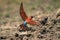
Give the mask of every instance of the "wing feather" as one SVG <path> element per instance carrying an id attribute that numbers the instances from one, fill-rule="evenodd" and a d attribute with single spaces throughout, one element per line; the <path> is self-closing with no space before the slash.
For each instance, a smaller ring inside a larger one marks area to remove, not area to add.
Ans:
<path id="1" fill-rule="evenodd" d="M 39 23 L 33 20 L 32 19 L 29 23 L 29 24 L 34 25 L 39 25 Z"/>
<path id="2" fill-rule="evenodd" d="M 20 14 L 21 18 L 25 21 L 27 18 L 27 16 L 25 12 L 23 7 L 23 3 L 21 1 L 20 10 Z"/>

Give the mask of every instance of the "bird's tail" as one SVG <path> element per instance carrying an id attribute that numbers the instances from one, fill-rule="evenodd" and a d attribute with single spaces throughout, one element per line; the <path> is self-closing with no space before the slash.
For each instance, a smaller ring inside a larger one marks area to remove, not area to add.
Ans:
<path id="1" fill-rule="evenodd" d="M 22 30 L 26 30 L 26 27 L 22 24 L 21 23 L 20 28 L 22 28 Z"/>

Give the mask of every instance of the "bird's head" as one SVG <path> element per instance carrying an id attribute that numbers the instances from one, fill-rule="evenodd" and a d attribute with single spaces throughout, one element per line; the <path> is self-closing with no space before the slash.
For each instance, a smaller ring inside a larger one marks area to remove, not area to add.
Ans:
<path id="1" fill-rule="evenodd" d="M 30 20 L 34 17 L 32 16 L 28 17 L 28 19 Z"/>

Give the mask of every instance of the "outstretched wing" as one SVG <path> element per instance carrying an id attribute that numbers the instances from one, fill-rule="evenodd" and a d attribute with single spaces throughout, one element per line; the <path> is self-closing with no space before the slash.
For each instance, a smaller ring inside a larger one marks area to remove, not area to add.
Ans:
<path id="1" fill-rule="evenodd" d="M 40 24 L 40 23 L 33 20 L 29 21 L 31 22 L 27 22 L 32 25 L 36 25 L 39 26 Z"/>
<path id="2" fill-rule="evenodd" d="M 27 18 L 27 16 L 25 12 L 23 7 L 23 3 L 21 1 L 20 10 L 20 14 L 21 18 L 25 21 Z"/>

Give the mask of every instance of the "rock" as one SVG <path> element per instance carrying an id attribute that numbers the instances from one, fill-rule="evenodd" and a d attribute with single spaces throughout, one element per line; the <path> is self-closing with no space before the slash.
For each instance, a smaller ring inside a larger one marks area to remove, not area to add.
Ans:
<path id="1" fill-rule="evenodd" d="M 60 31 L 60 27 L 58 27 L 57 26 L 56 31 Z"/>
<path id="2" fill-rule="evenodd" d="M 48 31 L 46 29 L 42 29 L 40 33 L 42 34 L 46 34 Z"/>
<path id="3" fill-rule="evenodd" d="M 53 23 L 56 24 L 57 22 L 57 20 L 53 20 Z"/>
<path id="4" fill-rule="evenodd" d="M 50 21 L 54 23 L 52 24 L 56 24 L 57 22 L 57 20 L 55 19 L 53 19 Z"/>
<path id="5" fill-rule="evenodd" d="M 54 28 L 52 27 L 52 26 L 48 28 L 50 29 Z"/>
<path id="6" fill-rule="evenodd" d="M 60 35 L 57 37 L 60 38 Z"/>
<path id="7" fill-rule="evenodd" d="M 40 38 L 38 39 L 43 38 L 44 38 L 44 36 L 38 35 L 37 38 Z"/>
<path id="8" fill-rule="evenodd" d="M 20 32 L 19 36 L 20 35 L 27 35 L 28 34 L 27 30 L 26 32 Z"/>
<path id="9" fill-rule="evenodd" d="M 0 37 L 0 39 L 6 39 L 6 37 L 2 36 L 4 37 Z"/>
<path id="10" fill-rule="evenodd" d="M 10 40 L 15 40 L 12 38 L 10 38 Z"/>
<path id="11" fill-rule="evenodd" d="M 57 19 L 60 15 L 60 8 L 59 8 L 56 13 L 56 17 Z"/>
<path id="12" fill-rule="evenodd" d="M 47 23 L 48 17 L 44 18 L 45 19 L 39 22 L 43 25 L 45 25 Z"/>
<path id="13" fill-rule="evenodd" d="M 29 35 L 25 35 L 28 37 L 33 36 L 32 34 L 27 34 Z"/>
<path id="14" fill-rule="evenodd" d="M 16 33 L 15 32 L 15 37 L 18 37 L 20 35 Z"/>
<path id="15" fill-rule="evenodd" d="M 60 17 L 58 17 L 57 20 L 58 23 L 60 23 Z"/>

